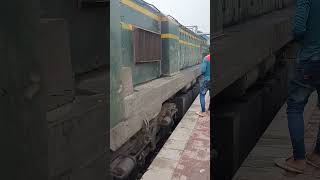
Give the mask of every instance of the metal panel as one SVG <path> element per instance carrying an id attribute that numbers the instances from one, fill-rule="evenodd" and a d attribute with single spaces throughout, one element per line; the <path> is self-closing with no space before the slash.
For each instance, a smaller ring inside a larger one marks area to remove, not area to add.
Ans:
<path id="1" fill-rule="evenodd" d="M 122 34 L 121 41 L 122 50 L 121 52 L 122 66 L 130 67 L 132 71 L 132 77 L 133 85 L 136 85 L 156 78 L 160 76 L 160 62 L 141 63 L 137 64 L 134 62 L 133 45 L 133 32 L 126 29 L 122 29 L 121 36 Z"/>
<path id="2" fill-rule="evenodd" d="M 212 67 L 213 71 L 212 77 L 215 82 L 215 89 L 214 94 L 218 93 L 245 75 L 249 71 L 256 67 L 263 59 L 269 56 L 271 52 L 275 52 L 285 45 L 286 43 L 290 41 L 289 34 L 290 36 L 290 28 L 275 28 L 280 26 L 290 27 L 293 15 L 293 9 L 290 8 L 282 11 L 281 13 L 278 12 L 252 20 L 251 22 L 232 27 L 225 32 L 226 36 L 215 41 L 215 57 L 220 61 L 213 61 Z M 278 18 L 278 14 L 282 14 L 282 18 Z"/>
<path id="3" fill-rule="evenodd" d="M 120 16 L 119 12 L 120 8 L 119 0 L 115 0 L 110 2 L 110 68 L 110 82 L 110 113 L 110 124 L 110 128 L 114 127 L 117 124 L 123 120 L 123 113 L 122 113 L 124 109 L 123 102 L 123 98 L 120 94 L 120 81 L 120 67 L 122 63 L 121 60 L 121 37 Z"/>
<path id="4" fill-rule="evenodd" d="M 47 111 L 51 110 L 72 101 L 74 97 L 74 83 L 71 60 L 70 55 L 69 32 L 65 20 L 61 19 L 41 19 L 41 34 L 40 40 L 42 45 L 40 48 L 40 57 L 42 60 L 42 68 L 45 73 L 44 81 L 47 89 Z"/>
<path id="5" fill-rule="evenodd" d="M 160 61 L 156 61 L 145 63 L 135 63 L 134 54 L 134 34 L 130 27 L 130 29 L 123 28 L 120 30 L 122 38 L 121 39 L 122 44 L 121 45 L 121 57 L 122 61 L 121 62 L 123 66 L 130 67 L 132 71 L 132 77 L 133 85 L 135 85 L 149 81 L 160 77 L 161 71 L 161 65 Z M 119 19 L 120 17 L 122 23 L 128 24 L 133 26 L 133 29 L 138 28 L 160 34 L 160 30 L 161 26 L 160 22 L 122 3 L 120 3 L 120 10 Z M 141 5 L 139 2 L 137 5 Z M 120 20 L 119 20 L 118 24 L 120 24 Z M 137 2 L 132 2 L 135 3 Z M 121 18 L 120 16 L 121 13 Z"/>
<path id="6" fill-rule="evenodd" d="M 106 7 L 110 0 L 78 0 L 78 6 L 81 8 L 91 8 L 102 7 Z"/>
<path id="7" fill-rule="evenodd" d="M 45 110 L 44 99 L 45 89 L 43 85 L 43 76 L 40 65 L 41 60 L 38 55 L 39 41 L 38 43 L 39 27 L 39 15 L 37 10 L 39 9 L 39 1 L 35 0 L 25 1 L 20 0 L 16 1 L 2 1 L 0 19 L 1 24 L 0 31 L 0 90 L 0 112 L 1 152 L 1 161 L 3 165 L 1 169 L 1 179 L 48 179 L 47 174 L 47 147 L 47 125 L 45 119 Z"/>
<path id="8" fill-rule="evenodd" d="M 74 72 L 78 74 L 84 73 L 90 71 L 108 63 L 109 62 L 105 60 L 108 59 L 107 50 L 107 42 L 110 42 L 107 38 L 107 22 L 106 7 L 102 6 L 103 7 L 80 8 L 78 2 L 79 1 L 74 1 L 56 0 L 54 1 L 44 0 L 41 1 L 42 11 L 41 18 L 64 18 L 69 25 L 70 35 L 71 58 Z"/>
<path id="9" fill-rule="evenodd" d="M 139 28 L 135 28 L 134 33 L 133 31 L 134 36 L 133 43 L 134 55 L 134 59 L 135 63 L 140 63 L 157 62 L 161 60 L 161 38 L 160 34 L 158 34 L 148 31 Z"/>
<path id="10" fill-rule="evenodd" d="M 167 75 L 172 75 L 176 73 L 180 70 L 179 64 L 180 62 L 179 53 L 180 47 L 179 40 L 177 39 L 172 38 L 168 37 L 170 38 L 163 38 L 162 41 L 162 64 L 161 62 L 162 68 L 162 74 Z M 162 34 L 169 34 L 173 36 L 177 36 L 178 38 L 178 26 L 170 21 L 164 21 L 166 22 L 162 22 Z"/>
<path id="11" fill-rule="evenodd" d="M 107 112 L 106 110 L 107 106 L 107 99 L 105 95 L 95 95 L 97 96 L 80 97 L 73 103 L 60 108 L 47 114 L 49 125 L 49 164 L 50 176 L 51 178 L 58 177 L 69 172 L 74 175 L 73 169 L 74 170 L 80 167 L 84 167 L 93 160 L 104 155 L 105 151 L 106 139 L 105 133 L 108 131 L 106 126 Z M 104 179 L 104 177 L 100 177 L 98 179 Z"/>
<path id="12" fill-rule="evenodd" d="M 145 29 L 156 32 L 160 32 L 161 26 L 161 22 L 151 18 L 148 16 L 134 9 L 133 9 L 122 3 L 120 3 L 121 21 L 124 22 L 139 26 L 140 27 L 144 29 Z"/>
<path id="13" fill-rule="evenodd" d="M 216 0 L 218 1 L 214 1 L 215 5 L 213 7 L 216 9 L 212 12 L 214 13 L 213 19 L 214 17 L 214 32 L 221 32 L 220 21 L 221 23 L 221 17 L 223 17 L 223 25 L 226 27 L 240 22 L 249 18 L 259 16 L 264 14 L 278 9 L 288 5 L 293 0 Z M 219 12 L 222 11 L 221 13 Z"/>

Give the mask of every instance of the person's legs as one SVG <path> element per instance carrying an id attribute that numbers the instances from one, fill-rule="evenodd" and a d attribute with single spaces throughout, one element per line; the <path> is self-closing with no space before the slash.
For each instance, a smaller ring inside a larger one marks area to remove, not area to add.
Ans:
<path id="1" fill-rule="evenodd" d="M 304 133 L 304 121 L 303 116 L 304 108 L 307 102 L 309 97 L 313 90 L 312 88 L 306 85 L 302 84 L 299 80 L 295 79 L 289 84 L 289 88 L 287 104 L 287 110 L 288 126 L 290 134 L 291 142 L 292 143 L 294 160 L 304 160 L 305 158 L 305 154 Z"/>
<path id="2" fill-rule="evenodd" d="M 288 97 L 287 104 L 288 126 L 290 134 L 293 150 L 294 160 L 304 160 L 305 158 L 304 132 L 304 121 L 303 116 L 304 108 L 307 102 L 310 95 L 315 89 L 313 88 L 316 83 L 316 74 L 314 74 L 314 70 L 312 68 L 317 65 L 308 60 L 309 61 L 305 61 L 299 62 L 296 68 L 295 75 L 294 79 L 290 82 L 289 87 Z"/>
<path id="3" fill-rule="evenodd" d="M 200 93 L 200 100 L 201 108 L 201 112 L 205 112 L 205 93 Z"/>
<path id="4" fill-rule="evenodd" d="M 304 108 L 307 102 L 310 95 L 315 89 L 310 86 L 310 82 L 308 79 L 306 72 L 307 72 L 306 68 L 309 65 L 304 62 L 297 65 L 294 78 L 291 80 L 288 89 L 287 110 L 288 126 L 292 145 L 293 149 L 293 157 L 287 159 L 282 162 L 276 162 L 276 164 L 283 168 L 287 170 L 298 172 L 303 172 L 306 166 L 305 155 L 306 155 L 305 151 L 304 136 L 304 121 L 303 116 Z"/>
<path id="5" fill-rule="evenodd" d="M 200 98 L 201 112 L 196 113 L 201 116 L 204 116 L 205 110 L 206 112 L 205 105 L 205 96 L 208 89 L 207 85 L 207 81 L 205 80 L 204 80 L 200 82 L 200 90 L 199 94 Z"/>

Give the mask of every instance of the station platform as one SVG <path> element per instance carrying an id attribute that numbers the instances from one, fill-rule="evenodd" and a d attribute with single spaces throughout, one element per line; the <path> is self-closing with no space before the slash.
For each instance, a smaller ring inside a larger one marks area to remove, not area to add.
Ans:
<path id="1" fill-rule="evenodd" d="M 201 109 L 200 104 L 199 96 L 198 96 L 188 110 L 165 144 L 155 158 L 141 179 L 144 180 L 210 180 L 210 117 L 209 113 L 204 117 L 200 117 L 195 113 Z M 210 98 L 207 92 L 206 101 L 206 108 L 208 108 Z"/>
<path id="2" fill-rule="evenodd" d="M 320 170 L 308 165 L 305 174 L 297 174 L 288 172 L 276 166 L 273 160 L 280 158 L 286 158 L 292 155 L 292 150 L 289 132 L 287 125 L 286 107 L 286 103 L 285 103 L 275 117 L 254 148 L 238 170 L 232 180 L 311 180 L 320 179 Z M 316 105 L 317 103 L 317 94 L 313 93 L 310 97 L 307 105 L 305 108 L 304 118 L 305 122 L 305 135 L 306 151 L 309 152 L 313 149 L 317 134 L 318 129 L 320 122 L 320 112 Z"/>

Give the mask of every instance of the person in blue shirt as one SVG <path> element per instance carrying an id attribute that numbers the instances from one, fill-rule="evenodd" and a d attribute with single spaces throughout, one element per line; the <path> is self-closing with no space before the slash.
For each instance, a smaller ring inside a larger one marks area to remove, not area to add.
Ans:
<path id="1" fill-rule="evenodd" d="M 303 115 L 305 106 L 311 93 L 316 89 L 319 94 L 320 86 L 320 19 L 319 21 L 320 13 L 320 0 L 297 0 L 296 12 L 294 20 L 294 26 L 293 33 L 295 41 L 301 45 L 301 48 L 298 54 L 298 60 L 296 66 L 294 78 L 290 82 L 288 89 L 287 110 L 288 125 L 293 151 L 293 156 L 285 159 L 277 159 L 275 162 L 278 166 L 286 170 L 298 173 L 303 173 L 306 167 L 306 163 L 318 168 L 320 168 L 320 133 L 318 130 L 318 134 L 315 147 L 313 151 L 307 154 L 305 153 L 304 134 L 304 122 Z"/>
<path id="2" fill-rule="evenodd" d="M 208 91 L 210 84 L 210 54 L 206 56 L 205 56 L 202 62 L 201 67 L 201 72 L 203 76 L 203 78 L 200 82 L 200 96 L 201 112 L 197 112 L 198 115 L 204 117 L 206 112 L 205 103 L 205 96 L 207 91 Z"/>

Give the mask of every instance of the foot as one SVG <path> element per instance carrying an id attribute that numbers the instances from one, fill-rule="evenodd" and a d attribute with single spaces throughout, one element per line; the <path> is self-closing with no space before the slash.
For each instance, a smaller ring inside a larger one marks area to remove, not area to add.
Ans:
<path id="1" fill-rule="evenodd" d="M 293 159 L 295 158 L 291 157 L 287 159 L 282 159 L 276 160 L 275 164 L 279 166 L 279 167 L 291 172 L 299 173 L 303 173 L 306 167 L 306 160 L 295 160 Z"/>
<path id="2" fill-rule="evenodd" d="M 292 158 L 290 158 L 286 161 L 287 165 L 291 166 L 298 169 L 303 170 L 306 168 L 306 160 L 294 160 L 293 156 Z"/>
<path id="3" fill-rule="evenodd" d="M 307 163 L 317 168 L 320 168 L 320 155 L 314 152 L 313 152 L 307 155 Z"/>
<path id="4" fill-rule="evenodd" d="M 202 117 L 204 117 L 206 114 L 206 112 L 200 112 L 202 111 L 196 113 L 196 114 Z"/>

